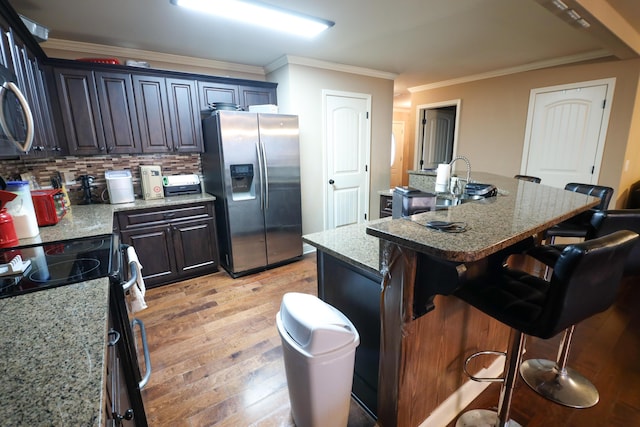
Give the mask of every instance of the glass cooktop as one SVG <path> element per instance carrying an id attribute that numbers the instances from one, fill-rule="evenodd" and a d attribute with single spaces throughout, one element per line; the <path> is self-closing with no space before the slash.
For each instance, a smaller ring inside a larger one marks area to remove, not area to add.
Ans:
<path id="1" fill-rule="evenodd" d="M 0 298 L 4 298 L 65 285 L 109 276 L 118 269 L 117 259 L 118 253 L 118 241 L 116 235 L 101 235 L 84 238 L 0 249 Z"/>

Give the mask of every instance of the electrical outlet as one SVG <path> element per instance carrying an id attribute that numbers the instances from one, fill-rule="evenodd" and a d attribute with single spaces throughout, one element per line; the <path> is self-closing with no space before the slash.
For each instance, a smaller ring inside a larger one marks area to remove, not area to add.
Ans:
<path id="1" fill-rule="evenodd" d="M 71 185 L 76 184 L 76 181 L 74 173 L 70 172 L 64 172 L 64 177 L 66 186 L 67 185 Z"/>

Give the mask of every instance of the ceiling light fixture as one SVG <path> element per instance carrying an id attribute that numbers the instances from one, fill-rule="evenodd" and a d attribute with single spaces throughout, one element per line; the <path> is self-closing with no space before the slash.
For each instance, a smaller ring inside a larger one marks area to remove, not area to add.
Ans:
<path id="1" fill-rule="evenodd" d="M 333 26 L 334 22 L 290 11 L 257 1 L 231 0 L 169 0 L 172 4 L 223 17 L 298 35 L 310 38 Z"/>

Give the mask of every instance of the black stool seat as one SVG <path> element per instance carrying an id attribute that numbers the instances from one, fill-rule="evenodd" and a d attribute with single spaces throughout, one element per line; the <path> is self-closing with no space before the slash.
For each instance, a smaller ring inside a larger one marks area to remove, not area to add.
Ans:
<path id="1" fill-rule="evenodd" d="M 552 244 L 555 237 L 586 238 L 587 234 L 592 231 L 591 218 L 595 212 L 606 210 L 615 191 L 611 187 L 579 183 L 569 183 L 565 186 L 565 190 L 600 198 L 600 203 L 595 207 L 588 211 L 584 212 L 554 226 L 545 231 L 544 238 L 550 238 Z"/>
<path id="2" fill-rule="evenodd" d="M 624 230 L 594 239 L 562 247 L 550 248 L 548 252 L 558 255 L 553 267 L 553 273 L 550 281 L 504 266 L 482 278 L 470 282 L 456 291 L 454 295 L 513 329 L 509 347 L 514 354 L 507 353 L 506 369 L 498 411 L 496 425 L 503 426 L 507 423 L 511 397 L 521 359 L 525 334 L 547 339 L 591 316 L 609 308 L 615 300 L 623 273 L 625 260 L 638 239 L 638 234 Z M 467 414 L 460 418 L 458 425 L 472 425 L 462 418 Z"/>

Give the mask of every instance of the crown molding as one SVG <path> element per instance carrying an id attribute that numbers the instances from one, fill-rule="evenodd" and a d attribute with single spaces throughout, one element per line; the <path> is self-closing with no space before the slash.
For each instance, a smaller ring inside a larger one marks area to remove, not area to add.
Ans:
<path id="1" fill-rule="evenodd" d="M 266 73 L 272 72 L 286 65 L 299 65 L 329 70 L 354 74 L 390 80 L 395 80 L 398 74 L 371 69 L 330 62 L 297 56 L 284 55 L 271 63 L 265 66 L 264 69 Z"/>
<path id="2" fill-rule="evenodd" d="M 515 67 L 507 68 L 479 74 L 472 75 L 454 79 L 448 80 L 407 88 L 410 93 L 414 93 L 433 89 L 471 82 L 508 75 L 568 64 L 611 56 L 610 52 L 606 50 L 598 50 L 585 53 L 531 63 Z"/>
<path id="3" fill-rule="evenodd" d="M 141 60 L 162 62 L 201 67 L 254 74 L 264 76 L 266 71 L 263 67 L 253 66 L 207 59 L 155 52 L 135 49 L 66 40 L 50 38 L 45 42 L 41 44 L 44 49 L 55 49 L 64 51 L 79 52 L 90 52 L 111 57 L 128 57 L 132 59 Z"/>

